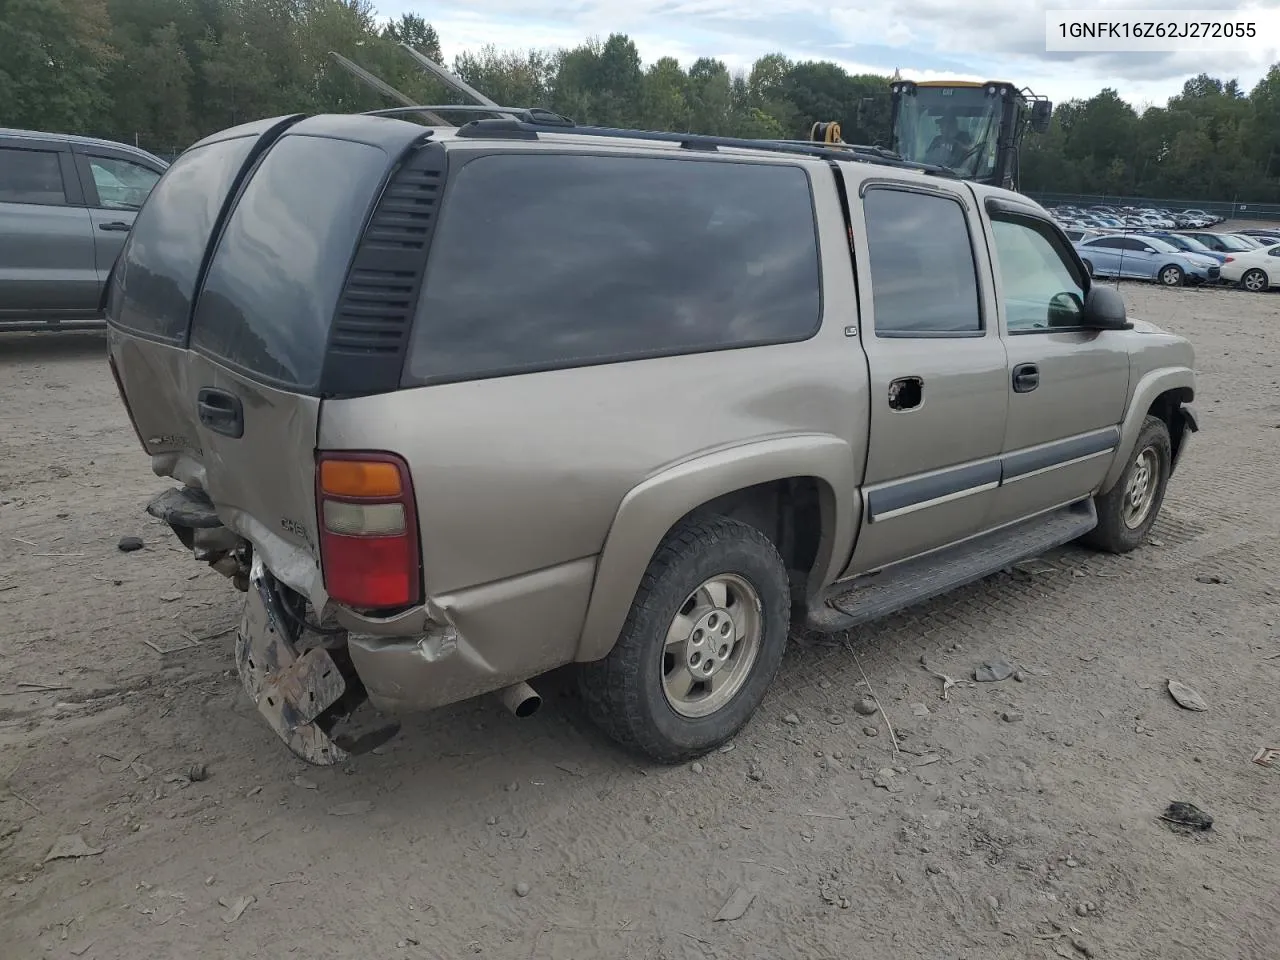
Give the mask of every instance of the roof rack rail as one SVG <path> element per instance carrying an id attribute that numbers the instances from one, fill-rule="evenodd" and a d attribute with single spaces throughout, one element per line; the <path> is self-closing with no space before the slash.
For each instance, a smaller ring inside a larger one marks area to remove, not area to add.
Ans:
<path id="1" fill-rule="evenodd" d="M 830 145 L 804 141 L 739 138 L 720 136 L 580 125 L 550 112 L 533 111 L 539 119 L 526 119 L 520 109 L 512 108 L 501 111 L 510 114 L 499 119 L 475 120 L 460 126 L 454 135 L 465 138 L 520 139 L 536 139 L 538 134 L 564 134 L 673 143 L 690 150 L 745 149 L 802 155 L 837 160 L 853 160 L 915 170 L 952 179 L 958 178 L 954 172 L 944 167 L 905 160 L 885 148 L 844 144 Z M 540 118 L 545 115 L 557 118 L 550 123 Z"/>
<path id="2" fill-rule="evenodd" d="M 444 104 L 442 105 L 411 105 L 367 111 L 362 115 L 389 117 L 418 114 L 429 112 L 438 114 L 451 113 L 487 113 L 513 116 L 524 122 L 560 126 L 573 126 L 573 120 L 542 108 L 509 107 L 484 104 Z"/>

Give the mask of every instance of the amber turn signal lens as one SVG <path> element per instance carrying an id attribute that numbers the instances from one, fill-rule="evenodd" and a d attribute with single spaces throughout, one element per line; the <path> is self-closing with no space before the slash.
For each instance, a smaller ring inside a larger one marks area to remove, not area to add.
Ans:
<path id="1" fill-rule="evenodd" d="M 400 472 L 394 463 L 332 459 L 322 461 L 320 465 L 320 485 L 323 492 L 334 496 L 364 498 L 399 497 L 402 493 Z"/>

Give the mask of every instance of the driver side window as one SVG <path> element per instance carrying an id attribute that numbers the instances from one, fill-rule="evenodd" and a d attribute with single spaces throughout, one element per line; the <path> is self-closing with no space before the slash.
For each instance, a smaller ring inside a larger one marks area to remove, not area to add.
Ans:
<path id="1" fill-rule="evenodd" d="M 1020 219 L 992 219 L 992 226 L 1000 275 L 1001 298 L 1005 306 L 1009 334 L 1026 333 L 1078 327 L 1081 322 L 1085 290 L 1075 271 L 1054 242 L 1045 232 Z"/>

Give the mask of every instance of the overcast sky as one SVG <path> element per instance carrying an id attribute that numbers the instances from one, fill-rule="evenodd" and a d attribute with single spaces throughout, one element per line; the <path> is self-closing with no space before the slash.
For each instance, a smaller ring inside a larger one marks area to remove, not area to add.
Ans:
<path id="1" fill-rule="evenodd" d="M 853 72 L 902 73 L 904 78 L 996 79 L 1019 83 L 1058 102 L 1074 97 L 1088 97 L 1108 85 L 1136 106 L 1162 105 L 1190 77 L 1202 71 L 1225 78 L 1237 78 L 1248 91 L 1280 57 L 1280 0 L 945 0 L 468 0 L 373 0 L 380 15 L 418 12 L 437 28 L 448 66 L 457 53 L 492 43 L 503 49 L 572 47 L 593 35 L 604 39 L 612 32 L 624 32 L 635 41 L 645 65 L 663 56 L 674 56 L 686 67 L 699 56 L 719 57 L 733 70 L 745 69 L 764 52 L 780 51 L 793 58 L 834 60 Z M 1090 54 L 1045 52 L 1045 9 L 1091 9 L 1104 16 L 1107 9 L 1257 11 L 1261 25 L 1258 38 L 1239 51 Z"/>

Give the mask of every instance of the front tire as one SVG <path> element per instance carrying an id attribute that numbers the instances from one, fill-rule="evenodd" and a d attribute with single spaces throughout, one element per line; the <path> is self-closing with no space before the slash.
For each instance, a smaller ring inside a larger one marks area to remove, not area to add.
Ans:
<path id="1" fill-rule="evenodd" d="M 1082 539 L 1088 545 L 1107 552 L 1119 554 L 1133 551 L 1146 539 L 1162 505 L 1171 469 L 1172 458 L 1170 434 L 1166 423 L 1157 417 L 1147 415 L 1130 459 L 1120 478 L 1111 490 L 1095 499 L 1099 525 Z"/>
<path id="2" fill-rule="evenodd" d="M 1258 268 L 1253 268 L 1246 271 L 1241 277 L 1240 284 L 1242 288 L 1251 292 L 1261 292 L 1269 289 L 1269 277 L 1264 271 Z"/>
<path id="3" fill-rule="evenodd" d="M 589 718 L 617 742 L 658 762 L 677 763 L 705 754 L 725 743 L 741 729 L 760 705 L 780 666 L 787 642 L 790 614 L 790 593 L 786 567 L 771 541 L 753 526 L 721 516 L 680 522 L 663 540 L 646 570 L 617 643 L 604 659 L 583 665 L 579 676 Z"/>
<path id="4" fill-rule="evenodd" d="M 1161 284 L 1167 286 L 1182 286 L 1185 282 L 1185 274 L 1181 267 L 1174 264 L 1170 264 L 1163 267 L 1160 271 L 1158 275 Z"/>

